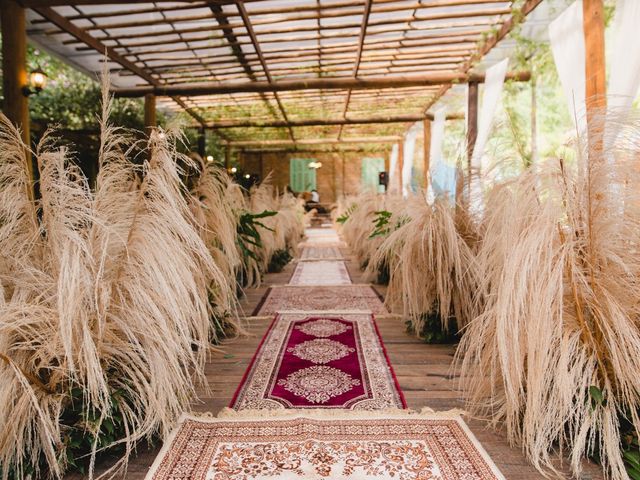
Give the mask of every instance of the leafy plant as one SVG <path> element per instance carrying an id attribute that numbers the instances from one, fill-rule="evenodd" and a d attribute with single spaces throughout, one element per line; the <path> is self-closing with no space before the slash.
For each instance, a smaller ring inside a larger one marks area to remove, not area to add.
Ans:
<path id="1" fill-rule="evenodd" d="M 374 224 L 374 229 L 369 236 L 370 239 L 380 236 L 386 236 L 390 231 L 389 223 L 392 216 L 391 212 L 383 210 L 374 212 L 376 216 L 373 222 Z"/>
<path id="2" fill-rule="evenodd" d="M 339 223 L 343 224 L 347 222 L 347 221 L 353 213 L 357 208 L 357 204 L 353 204 L 340 216 L 335 220 Z"/>
<path id="3" fill-rule="evenodd" d="M 288 249 L 280 249 L 275 251 L 271 258 L 269 263 L 268 270 L 271 273 L 277 273 L 281 272 L 286 265 L 291 261 L 293 257 Z"/>
<path id="4" fill-rule="evenodd" d="M 278 212 L 265 210 L 260 213 L 256 214 L 249 212 L 242 213 L 239 218 L 238 222 L 237 231 L 238 235 L 237 240 L 244 257 L 246 257 L 258 260 L 255 250 L 263 247 L 260 233 L 258 229 L 259 227 L 270 231 L 274 231 L 259 220 L 260 219 L 275 216 Z"/>

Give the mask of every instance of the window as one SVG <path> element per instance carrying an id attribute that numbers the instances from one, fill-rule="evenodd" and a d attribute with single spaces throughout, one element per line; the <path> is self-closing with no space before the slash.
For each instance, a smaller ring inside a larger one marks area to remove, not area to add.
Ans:
<path id="1" fill-rule="evenodd" d="M 385 170 L 385 162 L 383 158 L 362 158 L 361 175 L 361 182 L 363 191 L 373 191 L 381 193 L 384 192 L 384 186 L 379 185 L 379 173 Z"/>
<path id="2" fill-rule="evenodd" d="M 290 186 L 294 192 L 298 193 L 301 192 L 310 191 L 316 189 L 316 169 L 309 168 L 309 163 L 314 162 L 314 159 L 302 159 L 292 158 L 290 161 Z"/>

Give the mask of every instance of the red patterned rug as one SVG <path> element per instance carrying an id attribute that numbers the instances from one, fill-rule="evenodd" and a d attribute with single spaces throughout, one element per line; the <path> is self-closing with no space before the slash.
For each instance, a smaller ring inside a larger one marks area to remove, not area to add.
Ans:
<path id="1" fill-rule="evenodd" d="M 259 479 L 286 480 L 313 479 L 360 480 L 386 479 L 409 480 L 505 480 L 501 474 L 460 417 L 453 414 L 418 413 L 405 411 L 387 412 L 347 412 L 289 411 L 271 412 L 267 419 L 257 412 L 224 416 L 217 418 L 203 418 L 184 416 L 164 446 L 147 476 L 147 480 L 255 480 Z"/>
<path id="2" fill-rule="evenodd" d="M 328 261 L 320 260 L 312 262 L 298 262 L 298 263 L 289 283 L 291 285 L 303 285 L 312 286 L 327 285 L 348 285 L 352 284 L 351 279 L 344 261 Z"/>
<path id="3" fill-rule="evenodd" d="M 297 286 L 280 286 L 270 287 L 254 311 L 252 316 L 273 316 L 276 312 L 289 311 L 325 311 L 329 310 L 348 311 L 368 311 L 378 315 L 385 315 L 389 313 L 379 296 L 372 287 L 364 285 L 346 285 L 344 286 L 319 286 L 315 287 Z"/>
<path id="4" fill-rule="evenodd" d="M 389 361 L 372 314 L 368 313 L 325 314 L 319 313 L 281 313 L 276 316 L 261 343 L 231 403 L 231 407 L 237 409 L 333 408 L 369 410 L 391 408 L 405 408 L 406 405 Z"/>

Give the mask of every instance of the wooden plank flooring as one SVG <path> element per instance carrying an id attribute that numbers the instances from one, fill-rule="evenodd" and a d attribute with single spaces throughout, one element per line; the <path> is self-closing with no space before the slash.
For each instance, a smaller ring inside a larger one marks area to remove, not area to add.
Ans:
<path id="1" fill-rule="evenodd" d="M 376 316 L 378 324 L 392 364 L 406 398 L 409 408 L 419 410 L 425 406 L 438 410 L 446 410 L 463 407 L 462 394 L 456 390 L 456 376 L 451 367 L 455 346 L 447 345 L 429 345 L 406 333 L 404 322 L 399 316 Z M 225 341 L 222 352 L 213 352 L 206 368 L 208 389 L 200 388 L 198 401 L 193 404 L 193 411 L 215 413 L 228 405 L 271 319 L 267 317 L 249 317 L 244 320 L 249 335 Z M 465 418 L 471 429 L 501 471 L 508 480 L 541 480 L 545 478 L 528 464 L 520 450 L 509 446 L 503 434 L 488 429 L 482 421 Z M 296 264 L 292 262 L 280 274 L 267 274 L 263 285 L 259 288 L 250 290 L 241 304 L 243 311 L 250 315 L 270 285 L 286 285 Z M 128 471 L 122 478 L 133 480 L 143 480 L 159 449 L 139 451 L 138 455 L 130 460 Z M 354 283 L 366 283 L 361 271 L 351 257 L 345 256 Z M 597 466 L 589 464 L 580 480 L 598 480 L 603 478 Z M 76 480 L 84 477 L 78 475 L 68 475 L 66 480 Z M 384 294 L 385 286 L 375 286 L 379 293 Z"/>

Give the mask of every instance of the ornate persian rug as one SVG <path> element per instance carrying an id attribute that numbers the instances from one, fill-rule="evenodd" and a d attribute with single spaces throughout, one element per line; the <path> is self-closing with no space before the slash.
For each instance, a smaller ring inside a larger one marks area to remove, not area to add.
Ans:
<path id="1" fill-rule="evenodd" d="M 341 251 L 339 247 L 333 246 L 324 246 L 320 247 L 316 246 L 308 246 L 303 248 L 300 258 L 301 261 L 318 260 L 341 260 L 344 258 Z"/>
<path id="2" fill-rule="evenodd" d="M 333 314 L 292 312 L 277 314 L 265 335 L 235 394 L 230 406 L 237 410 L 248 409 L 321 408 L 369 410 L 391 408 L 405 408 L 406 404 L 400 390 L 373 317 L 370 313 L 353 313 Z"/>
<path id="3" fill-rule="evenodd" d="M 219 418 L 203 418 L 184 416 L 164 446 L 147 476 L 146 480 L 225 480 L 229 479 L 240 480 L 317 480 L 321 479 L 354 480 L 392 479 L 403 480 L 505 480 L 459 415 L 409 412 L 338 412 L 298 411 L 287 411 L 265 417 L 256 412 L 226 416 L 224 411 Z"/>
<path id="4" fill-rule="evenodd" d="M 269 288 L 261 301 L 253 312 L 253 316 L 271 316 L 278 312 L 295 310 L 293 311 L 311 310 L 309 311 L 346 310 L 368 311 L 378 315 L 383 315 L 389 313 L 377 293 L 370 286 L 360 285 L 346 285 L 337 287 L 325 286 L 310 287 L 300 286 L 278 286 Z"/>
<path id="5" fill-rule="evenodd" d="M 313 262 L 299 262 L 290 280 L 289 284 L 294 285 L 348 285 L 352 283 L 345 262 L 341 261 L 326 261 L 321 260 Z"/>

